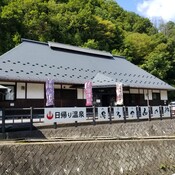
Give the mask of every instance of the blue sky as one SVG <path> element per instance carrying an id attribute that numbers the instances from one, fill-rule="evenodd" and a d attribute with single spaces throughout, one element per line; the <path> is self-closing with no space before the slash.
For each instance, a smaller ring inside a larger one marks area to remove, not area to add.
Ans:
<path id="1" fill-rule="evenodd" d="M 160 19 L 166 22 L 170 21 L 174 21 L 175 23 L 175 0 L 116 0 L 117 3 L 124 9 L 128 11 L 132 11 L 140 15 L 148 18 L 152 20 L 159 19 L 160 21 Z"/>
<path id="2" fill-rule="evenodd" d="M 141 1 L 139 0 L 116 0 L 117 3 L 123 8 L 128 11 L 138 12 L 137 11 L 137 4 Z"/>

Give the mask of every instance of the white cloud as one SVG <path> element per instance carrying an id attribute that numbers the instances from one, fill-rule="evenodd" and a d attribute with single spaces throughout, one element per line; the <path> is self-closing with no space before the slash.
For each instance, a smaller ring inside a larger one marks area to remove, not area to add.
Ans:
<path id="1" fill-rule="evenodd" d="M 142 15 L 149 18 L 160 18 L 167 22 L 168 21 L 175 21 L 175 0 L 143 0 L 142 2 L 138 3 L 137 8 L 138 12 Z"/>

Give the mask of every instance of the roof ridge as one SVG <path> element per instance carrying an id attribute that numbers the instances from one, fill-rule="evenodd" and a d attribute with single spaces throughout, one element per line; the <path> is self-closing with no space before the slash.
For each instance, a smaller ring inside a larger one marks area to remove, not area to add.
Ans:
<path id="1" fill-rule="evenodd" d="M 24 42 L 28 42 L 40 44 L 48 45 L 48 43 L 40 41 L 33 40 L 29 39 L 21 38 L 21 41 Z"/>

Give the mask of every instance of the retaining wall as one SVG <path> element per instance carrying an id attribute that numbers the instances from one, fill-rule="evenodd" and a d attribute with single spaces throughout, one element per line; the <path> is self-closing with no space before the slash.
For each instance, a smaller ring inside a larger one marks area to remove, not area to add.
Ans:
<path id="1" fill-rule="evenodd" d="M 111 138 L 111 140 L 64 141 L 51 142 L 37 142 L 27 143 L 24 141 L 12 142 L 9 140 L 1 141 L 0 148 L 0 174 L 15 175 L 34 175 L 38 174 L 47 175 L 121 175 L 172 175 L 175 171 L 175 141 L 174 137 L 175 129 L 175 122 L 174 118 L 169 120 L 164 120 L 148 121 L 133 123 L 125 123 L 105 124 L 85 126 L 58 127 L 57 129 L 52 128 L 40 129 L 44 127 L 38 126 L 38 130 L 31 132 L 25 132 L 7 133 L 7 137 L 10 138 L 45 138 L 49 139 L 54 138 L 65 137 L 75 139 L 83 139 L 97 137 L 104 137 Z M 156 137 L 159 136 L 166 136 L 170 139 L 158 139 Z M 155 139 L 142 139 L 142 137 L 149 137 L 154 135 Z M 122 136 L 127 139 L 131 138 L 131 140 L 120 140 Z M 133 140 L 132 137 L 140 137 L 139 139 Z M 112 140 L 112 138 L 120 138 L 117 140 Z"/>
<path id="2" fill-rule="evenodd" d="M 34 175 L 38 174 L 47 175 L 121 175 L 172 175 L 175 171 L 175 140 L 158 140 L 154 141 L 152 140 L 146 141 L 117 141 L 75 142 L 47 143 L 37 143 L 29 144 L 23 143 L 5 144 L 0 146 L 0 174 L 15 175 Z"/>

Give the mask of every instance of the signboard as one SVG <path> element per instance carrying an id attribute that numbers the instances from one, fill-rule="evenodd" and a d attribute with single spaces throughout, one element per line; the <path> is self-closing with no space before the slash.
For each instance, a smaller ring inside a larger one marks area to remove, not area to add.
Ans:
<path id="1" fill-rule="evenodd" d="M 105 121 L 109 120 L 108 107 L 98 107 L 98 121 Z"/>
<path id="2" fill-rule="evenodd" d="M 47 123 L 73 123 L 76 121 L 79 122 L 88 122 L 88 118 L 87 116 L 88 112 L 87 112 L 85 107 L 69 107 L 71 108 L 66 107 L 56 108 L 49 107 L 44 109 L 44 122 Z M 125 107 L 127 108 L 119 107 L 114 107 L 113 110 L 113 120 L 120 120 L 120 121 L 124 120 L 124 117 L 125 113 L 123 112 L 127 112 L 126 117 L 127 120 L 137 120 L 137 107 L 133 106 L 129 107 Z M 97 117 L 96 121 L 109 121 L 109 114 L 108 107 L 98 107 L 97 110 Z M 139 111 L 140 113 L 140 119 L 149 119 L 149 107 L 147 106 L 141 106 Z M 153 106 L 151 112 L 152 110 L 151 117 L 154 118 L 160 118 L 160 107 L 158 106 Z M 168 106 L 162 106 L 163 114 L 162 112 L 162 117 L 170 117 L 170 107 Z M 91 114 L 93 115 L 92 112 L 91 110 Z M 123 109 L 127 109 L 126 111 Z M 1 112 L 0 114 L 2 114 L 2 112 L 0 111 Z"/>
<path id="3" fill-rule="evenodd" d="M 47 123 L 53 123 L 55 122 L 59 124 L 60 123 L 72 123 L 76 121 L 79 122 L 85 122 L 86 120 L 86 108 L 79 108 L 73 107 L 75 108 L 71 107 L 73 108 L 45 108 L 44 111 L 44 122 Z"/>
<path id="4" fill-rule="evenodd" d="M 147 106 L 142 106 L 141 108 L 140 106 L 141 112 L 140 119 L 149 119 L 149 107 Z"/>
<path id="5" fill-rule="evenodd" d="M 153 106 L 152 109 L 152 116 L 150 117 L 155 118 L 160 118 L 160 111 L 159 106 Z"/>
<path id="6" fill-rule="evenodd" d="M 123 107 L 114 107 L 114 120 L 124 120 L 124 118 Z"/>
<path id="7" fill-rule="evenodd" d="M 137 114 L 136 107 L 128 107 L 128 115 L 127 119 L 137 119 Z"/>
<path id="8" fill-rule="evenodd" d="M 92 106 L 92 100 L 93 102 L 92 95 L 92 82 L 91 81 L 87 81 L 85 84 L 85 90 L 86 102 L 86 106 Z"/>
<path id="9" fill-rule="evenodd" d="M 54 106 L 54 80 L 52 80 L 48 79 L 46 82 L 46 106 Z"/>
<path id="10" fill-rule="evenodd" d="M 122 83 L 116 83 L 116 104 L 119 105 L 123 105 L 123 87 Z"/>

